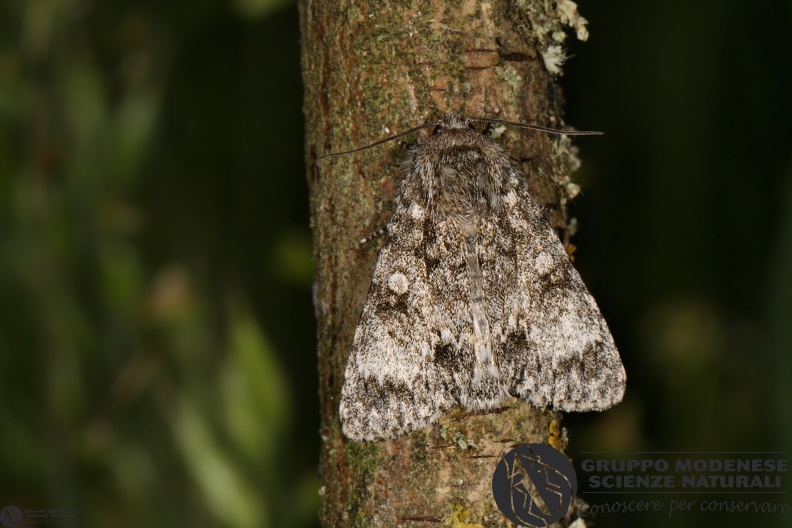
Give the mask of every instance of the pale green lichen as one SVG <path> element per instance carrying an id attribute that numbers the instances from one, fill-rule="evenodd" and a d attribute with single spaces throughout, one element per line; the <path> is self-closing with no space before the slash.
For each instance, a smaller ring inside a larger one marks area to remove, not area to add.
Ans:
<path id="1" fill-rule="evenodd" d="M 575 183 L 571 182 L 567 184 L 566 189 L 567 199 L 573 199 L 580 194 L 581 189 L 579 185 Z"/>
<path id="2" fill-rule="evenodd" d="M 471 511 L 467 509 L 461 504 L 456 504 L 454 509 L 449 516 L 444 519 L 444 524 L 453 528 L 484 528 L 483 524 L 472 521 L 473 515 Z"/>
<path id="3" fill-rule="evenodd" d="M 496 75 L 506 81 L 510 86 L 515 93 L 519 92 L 520 84 L 522 78 L 516 70 L 510 66 L 506 65 L 501 66 L 496 66 L 495 71 Z"/>
<path id="4" fill-rule="evenodd" d="M 558 75 L 562 74 L 562 67 L 567 58 L 562 46 L 558 45 L 547 46 L 546 51 L 541 52 L 544 63 L 547 70 L 554 75 Z"/>
<path id="5" fill-rule="evenodd" d="M 557 6 L 557 10 L 560 16 L 561 22 L 575 30 L 577 38 L 582 41 L 587 41 L 589 34 L 587 28 L 588 21 L 579 14 L 577 4 L 570 0 L 561 0 Z"/>
<path id="6" fill-rule="evenodd" d="M 587 41 L 589 34 L 587 28 L 588 21 L 579 14 L 577 4 L 571 0 L 561 0 L 555 3 L 548 3 L 520 0 L 516 3 L 525 13 L 531 25 L 531 33 L 538 42 L 537 49 L 544 49 L 541 53 L 547 70 L 554 75 L 562 75 L 562 67 L 566 58 L 565 52 L 560 45 L 567 39 L 563 29 L 565 25 L 574 30 L 577 38 L 582 41 Z"/>
<path id="7" fill-rule="evenodd" d="M 499 139 L 507 129 L 508 128 L 504 125 L 499 125 L 493 128 L 492 128 L 490 133 L 490 137 L 495 140 Z"/>
<path id="8" fill-rule="evenodd" d="M 459 430 L 454 433 L 454 441 L 460 448 L 464 450 L 471 449 L 476 449 L 477 446 L 474 440 L 470 438 L 466 438 Z"/>

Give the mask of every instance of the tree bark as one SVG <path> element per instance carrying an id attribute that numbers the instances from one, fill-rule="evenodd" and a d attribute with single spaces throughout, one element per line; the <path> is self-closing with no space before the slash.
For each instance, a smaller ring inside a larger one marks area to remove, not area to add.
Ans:
<path id="1" fill-rule="evenodd" d="M 392 210 L 392 200 L 403 172 L 399 163 L 405 154 L 396 142 L 351 155 L 316 161 L 321 154 L 359 147 L 454 111 L 470 116 L 499 118 L 556 127 L 562 126 L 561 113 L 562 98 L 556 82 L 564 25 L 575 27 L 579 38 L 585 38 L 585 20 L 576 17 L 573 2 L 517 1 L 376 0 L 340 1 L 304 0 L 300 5 L 305 99 L 307 160 L 315 248 L 322 447 L 320 468 L 324 501 L 320 516 L 324 526 L 437 526 L 447 519 L 461 521 L 460 509 L 470 512 L 468 522 L 494 526 L 511 526 L 492 500 L 491 479 L 498 460 L 516 444 L 539 442 L 563 443 L 548 428 L 560 416 L 515 399 L 500 411 L 477 415 L 460 408 L 434 427 L 389 441 L 359 443 L 347 440 L 341 432 L 338 407 L 350 343 L 367 293 L 379 246 L 377 241 L 361 245 L 359 240 L 385 225 Z M 565 243 L 570 235 L 565 203 L 577 190 L 568 177 L 578 163 L 568 140 L 515 129 L 506 131 L 501 139 L 513 157 L 521 162 L 533 196 L 544 207 Z"/>

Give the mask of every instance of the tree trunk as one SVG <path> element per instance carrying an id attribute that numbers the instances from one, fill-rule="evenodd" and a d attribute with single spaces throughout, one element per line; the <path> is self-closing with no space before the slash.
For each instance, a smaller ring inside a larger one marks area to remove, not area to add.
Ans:
<path id="1" fill-rule="evenodd" d="M 337 414 L 349 346 L 367 293 L 379 246 L 377 241 L 361 245 L 359 241 L 385 224 L 392 210 L 392 200 L 403 172 L 399 163 L 405 154 L 396 142 L 351 155 L 316 161 L 321 154 L 360 147 L 456 110 L 468 116 L 499 118 L 556 127 L 561 126 L 561 97 L 555 76 L 560 72 L 564 24 L 575 28 L 579 38 L 585 38 L 585 20 L 577 17 L 573 2 L 518 1 L 362 0 L 357 2 L 306 0 L 301 3 L 302 55 L 305 88 L 306 140 L 316 268 L 315 304 L 317 313 L 322 435 L 321 470 L 323 505 L 320 516 L 324 526 L 437 526 L 447 519 L 465 520 L 459 506 L 470 512 L 469 521 L 491 526 L 511 526 L 492 501 L 491 480 L 497 461 L 517 443 L 550 442 L 558 446 L 560 439 L 549 432 L 551 421 L 561 417 L 515 399 L 502 411 L 475 415 L 460 408 L 437 426 L 389 441 L 353 443 L 343 436 Z M 566 242 L 569 235 L 565 202 L 577 189 L 568 178 L 577 163 L 568 140 L 511 128 L 500 138 L 514 158 L 520 160 L 534 198 L 547 209 L 551 221 Z"/>

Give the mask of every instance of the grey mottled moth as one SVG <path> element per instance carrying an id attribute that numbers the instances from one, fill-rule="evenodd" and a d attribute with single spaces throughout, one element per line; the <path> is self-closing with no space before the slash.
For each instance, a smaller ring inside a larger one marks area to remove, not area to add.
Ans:
<path id="1" fill-rule="evenodd" d="M 472 128 L 472 122 L 501 123 L 559 134 L 593 134 L 586 132 L 567 132 L 536 126 L 448 114 L 439 120 L 365 147 L 370 147 L 435 124 L 435 133 L 411 149 L 407 172 L 399 188 L 366 301 L 353 340 L 341 395 L 340 414 L 344 434 L 355 441 L 394 437 L 431 424 L 457 404 L 474 411 L 492 409 L 513 395 L 540 407 L 566 411 L 605 410 L 623 399 L 626 375 L 612 337 L 596 303 L 573 266 L 560 240 L 527 189 L 524 175 L 499 144 Z"/>

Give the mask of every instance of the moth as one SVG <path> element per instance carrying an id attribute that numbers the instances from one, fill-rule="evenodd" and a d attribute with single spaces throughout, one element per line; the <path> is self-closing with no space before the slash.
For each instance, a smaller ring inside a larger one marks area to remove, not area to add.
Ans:
<path id="1" fill-rule="evenodd" d="M 472 123 L 505 124 L 557 134 L 596 134 L 589 132 L 566 132 L 539 126 L 448 114 L 435 123 L 435 132 L 412 149 L 395 200 L 395 209 L 387 226 L 370 288 L 355 334 L 345 373 L 339 411 L 344 435 L 353 440 L 392 438 L 429 425 L 457 405 L 472 410 L 494 409 L 514 395 L 538 407 L 566 411 L 605 410 L 622 400 L 627 377 L 606 322 L 571 261 L 560 239 L 527 189 L 526 177 L 497 142 L 473 129 Z M 427 127 L 430 123 L 375 143 L 368 148 Z"/>

